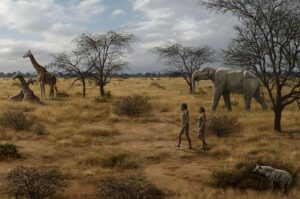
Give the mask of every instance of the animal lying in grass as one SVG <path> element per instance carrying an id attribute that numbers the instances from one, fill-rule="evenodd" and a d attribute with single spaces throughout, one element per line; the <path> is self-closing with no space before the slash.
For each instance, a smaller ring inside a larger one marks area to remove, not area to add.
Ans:
<path id="1" fill-rule="evenodd" d="M 290 175 L 287 171 L 276 169 L 272 167 L 268 166 L 256 165 L 255 169 L 252 171 L 255 173 L 263 176 L 267 178 L 270 183 L 272 189 L 273 189 L 274 183 L 278 183 L 284 194 L 286 194 L 293 180 L 291 174 Z"/>

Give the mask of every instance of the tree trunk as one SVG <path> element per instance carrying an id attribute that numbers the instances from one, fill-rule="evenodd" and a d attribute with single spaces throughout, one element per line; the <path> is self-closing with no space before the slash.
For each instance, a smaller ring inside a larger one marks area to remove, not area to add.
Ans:
<path id="1" fill-rule="evenodd" d="M 82 79 L 82 87 L 83 85 L 82 97 L 85 98 L 86 96 L 86 84 L 85 79 Z"/>
<path id="2" fill-rule="evenodd" d="M 190 82 L 189 86 L 189 90 L 192 95 L 193 93 L 193 86 Z"/>
<path id="3" fill-rule="evenodd" d="M 280 107 L 276 107 L 274 110 L 275 117 L 274 120 L 274 130 L 278 131 L 279 132 L 283 131 L 282 130 L 281 128 L 281 124 L 282 108 Z"/>
<path id="4" fill-rule="evenodd" d="M 99 85 L 100 89 L 100 96 L 103 97 L 105 96 L 105 92 L 104 87 L 105 86 Z"/>

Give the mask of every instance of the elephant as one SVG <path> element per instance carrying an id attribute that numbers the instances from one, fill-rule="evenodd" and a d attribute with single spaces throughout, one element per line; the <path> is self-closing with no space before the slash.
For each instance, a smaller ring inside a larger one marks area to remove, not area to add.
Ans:
<path id="1" fill-rule="evenodd" d="M 262 107 L 263 109 L 267 109 L 267 105 L 262 95 L 260 81 L 255 75 L 248 71 L 239 71 L 231 69 L 223 68 L 219 68 L 205 67 L 198 70 L 193 73 L 192 78 L 192 82 L 193 92 L 195 95 L 195 81 L 204 80 L 211 80 L 214 84 L 215 89 L 213 98 L 212 103 L 212 111 L 216 111 L 217 106 L 221 96 L 223 97 L 227 110 L 231 111 L 230 93 L 236 93 L 244 95 L 245 105 L 245 110 L 250 110 L 250 106 L 252 97 L 254 97 Z"/>

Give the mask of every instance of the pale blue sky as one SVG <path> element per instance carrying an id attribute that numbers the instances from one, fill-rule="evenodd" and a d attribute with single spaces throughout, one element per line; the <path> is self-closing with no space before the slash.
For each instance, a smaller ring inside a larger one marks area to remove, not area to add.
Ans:
<path id="1" fill-rule="evenodd" d="M 156 46 L 178 42 L 187 45 L 209 45 L 217 49 L 226 47 L 230 39 L 235 35 L 232 26 L 236 24 L 236 19 L 230 16 L 219 15 L 200 6 L 196 0 L 0 0 L 0 72 L 21 71 L 34 71 L 28 59 L 23 59 L 22 57 L 26 50 L 31 49 L 39 62 L 43 65 L 51 61 L 51 53 L 63 51 L 69 52 L 72 48 L 70 41 L 80 33 L 85 31 L 94 32 L 105 32 L 111 30 L 121 30 L 130 32 L 136 34 L 141 38 L 141 42 L 134 46 L 134 52 L 127 57 L 131 70 L 126 72 L 154 72 L 163 71 L 167 67 L 157 62 L 156 56 L 149 53 L 149 49 Z"/>

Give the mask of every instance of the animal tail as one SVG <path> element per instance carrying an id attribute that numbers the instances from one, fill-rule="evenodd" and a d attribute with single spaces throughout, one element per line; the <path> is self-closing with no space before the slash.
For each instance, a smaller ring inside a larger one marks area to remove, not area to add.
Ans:
<path id="1" fill-rule="evenodd" d="M 54 87 L 56 92 L 58 92 L 57 86 L 55 85 Z"/>

